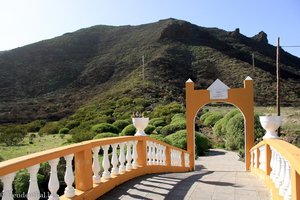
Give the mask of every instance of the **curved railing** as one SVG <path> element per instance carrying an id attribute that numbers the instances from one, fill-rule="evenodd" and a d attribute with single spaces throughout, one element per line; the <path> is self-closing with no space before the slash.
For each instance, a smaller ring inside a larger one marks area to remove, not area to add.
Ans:
<path id="1" fill-rule="evenodd" d="M 96 140 L 92 140 L 44 151 L 21 157 L 5 161 L 0 163 L 0 178 L 3 183 L 2 200 L 9 200 L 14 198 L 12 186 L 16 173 L 22 169 L 27 169 L 30 175 L 29 186 L 28 193 L 24 195 L 30 200 L 39 199 L 41 195 L 38 187 L 37 174 L 41 163 L 48 162 L 51 168 L 48 186 L 50 193 L 49 199 L 95 199 L 107 192 L 116 186 L 132 178 L 146 174 L 165 172 L 184 172 L 190 170 L 189 154 L 185 151 L 162 142 L 148 137 L 140 136 L 124 136 L 126 137 L 109 138 Z M 64 158 L 66 163 L 64 178 L 65 186 L 64 195 L 59 197 L 57 193 L 59 186 L 57 168 L 60 158 Z M 99 150 L 103 149 L 103 158 L 101 164 L 99 160 Z M 109 149 L 111 149 L 111 155 L 109 155 Z"/>
<path id="2" fill-rule="evenodd" d="M 273 200 L 282 199 L 287 200 L 291 199 L 296 200 L 300 200 L 300 149 L 284 141 L 277 139 L 270 139 L 268 140 L 264 140 L 256 145 L 250 150 L 251 156 L 251 171 L 257 176 L 264 181 L 271 192 Z"/>

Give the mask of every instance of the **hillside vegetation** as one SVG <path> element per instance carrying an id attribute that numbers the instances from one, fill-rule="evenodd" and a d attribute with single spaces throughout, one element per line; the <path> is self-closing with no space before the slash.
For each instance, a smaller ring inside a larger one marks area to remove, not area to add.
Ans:
<path id="1" fill-rule="evenodd" d="M 38 119 L 50 121 L 62 119 L 68 117 L 89 121 L 91 119 L 108 117 L 110 121 L 127 118 L 131 112 L 142 109 L 138 102 L 120 106 L 117 102 L 128 98 L 132 100 L 143 99 L 147 105 L 142 108 L 151 111 L 158 104 L 166 104 L 174 101 L 184 103 L 184 93 L 185 81 L 190 77 L 196 84 L 197 88 L 206 89 L 217 77 L 230 87 L 243 87 L 243 80 L 249 75 L 254 79 L 255 87 L 255 101 L 257 105 L 275 105 L 275 47 L 269 44 L 265 33 L 261 32 L 251 38 L 242 35 L 238 29 L 230 32 L 215 28 L 207 28 L 194 25 L 188 22 L 174 19 L 166 19 L 155 23 L 133 26 L 109 26 L 101 25 L 83 29 L 54 38 L 0 53 L 0 123 L 27 123 Z M 282 104 L 288 106 L 300 106 L 300 59 L 288 53 L 281 50 Z M 142 67 L 141 58 L 145 54 L 145 81 L 142 80 Z M 255 71 L 252 67 L 252 53 L 255 53 Z"/>

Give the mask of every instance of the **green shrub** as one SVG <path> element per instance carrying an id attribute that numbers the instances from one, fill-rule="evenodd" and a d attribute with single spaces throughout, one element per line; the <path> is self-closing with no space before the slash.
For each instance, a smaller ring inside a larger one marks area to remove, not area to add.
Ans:
<path id="1" fill-rule="evenodd" d="M 177 131 L 177 132 L 167 136 L 164 139 L 164 141 L 169 144 L 177 147 L 186 150 L 187 146 L 187 139 L 186 141 L 187 134 L 186 130 L 179 130 L 181 131 Z M 195 132 L 195 151 L 196 155 L 204 155 L 209 149 L 212 146 L 210 141 L 207 137 L 203 135 L 198 132 Z"/>
<path id="2" fill-rule="evenodd" d="M 159 127 L 156 127 L 152 134 L 161 134 L 161 129 L 164 127 L 160 126 L 157 126 Z"/>
<path id="3" fill-rule="evenodd" d="M 207 117 L 213 114 L 211 113 L 213 112 L 207 112 L 205 113 L 200 116 L 200 119 L 203 123 Z"/>
<path id="4" fill-rule="evenodd" d="M 238 114 L 241 112 L 237 109 L 233 109 L 235 110 L 232 110 L 225 115 L 223 119 L 224 119 L 222 126 L 222 134 L 226 134 L 226 127 L 229 120 L 237 114 Z"/>
<path id="5" fill-rule="evenodd" d="M 0 143 L 4 143 L 8 146 L 16 145 L 22 141 L 26 135 L 25 131 L 22 127 L 18 126 L 10 126 L 0 132 Z"/>
<path id="6" fill-rule="evenodd" d="M 129 124 L 131 125 L 126 126 L 122 131 L 120 134 L 120 136 L 131 136 L 135 134 L 136 133 L 136 129 L 133 124 Z"/>
<path id="7" fill-rule="evenodd" d="M 207 137 L 204 135 L 198 132 L 195 132 L 195 152 L 197 156 L 201 156 L 205 155 L 206 151 L 207 153 L 208 151 L 212 146 L 212 144 L 208 137 Z"/>
<path id="8" fill-rule="evenodd" d="M 167 141 L 169 141 L 171 145 L 172 145 L 179 148 L 186 150 L 187 148 L 187 142 L 186 140 L 187 134 L 186 130 L 182 130 L 178 131 L 165 137 Z"/>
<path id="9" fill-rule="evenodd" d="M 69 121 L 66 125 L 66 129 L 67 128 L 70 130 L 80 125 L 80 122 L 79 121 L 71 120 L 73 121 Z"/>
<path id="10" fill-rule="evenodd" d="M 65 128 L 62 128 L 59 130 L 59 134 L 68 134 L 70 130 L 68 129 L 70 128 L 63 127 Z"/>
<path id="11" fill-rule="evenodd" d="M 29 136 L 29 144 L 33 144 L 33 141 L 35 137 L 36 139 L 36 134 L 35 133 L 31 133 Z"/>
<path id="12" fill-rule="evenodd" d="M 265 131 L 262 127 L 259 119 L 259 115 L 255 113 L 254 118 L 254 129 L 255 139 L 257 143 L 261 141 Z"/>
<path id="13" fill-rule="evenodd" d="M 152 134 L 156 127 L 151 125 L 148 125 L 144 131 L 145 131 L 145 133 L 149 135 Z"/>
<path id="14" fill-rule="evenodd" d="M 45 126 L 40 129 L 39 132 L 40 135 L 49 134 L 55 134 L 59 133 L 59 131 L 62 127 L 62 125 L 58 122 L 48 122 Z"/>
<path id="15" fill-rule="evenodd" d="M 119 120 L 115 121 L 112 125 L 113 125 L 118 128 L 119 132 L 121 132 L 126 126 L 130 124 L 128 121 L 124 120 Z"/>
<path id="16" fill-rule="evenodd" d="M 80 142 L 93 139 L 96 135 L 97 133 L 90 131 L 86 132 L 82 131 L 83 132 L 77 132 L 72 135 L 72 137 L 71 141 L 77 143 L 75 142 Z"/>
<path id="17" fill-rule="evenodd" d="M 110 137 L 118 137 L 118 134 L 113 133 L 109 132 L 105 132 L 107 133 L 101 133 L 96 135 L 93 139 L 100 139 Z"/>
<path id="18" fill-rule="evenodd" d="M 144 108 L 152 104 L 151 103 L 150 101 L 143 98 L 135 98 L 133 101 L 134 104 L 140 106 L 144 107 Z"/>
<path id="19" fill-rule="evenodd" d="M 0 162 L 4 161 L 4 159 L 0 154 Z"/>
<path id="20" fill-rule="evenodd" d="M 166 124 L 165 120 L 162 118 L 154 118 L 150 120 L 149 123 L 151 125 L 155 126 L 156 127 L 161 126 L 165 126 Z"/>
<path id="21" fill-rule="evenodd" d="M 97 133 L 102 133 L 106 132 L 119 133 L 119 131 L 117 127 L 111 124 L 107 123 L 102 123 L 100 124 L 95 125 L 92 127 L 92 131 L 93 131 Z"/>
<path id="22" fill-rule="evenodd" d="M 216 136 L 222 136 L 226 134 L 227 133 L 223 133 L 222 131 L 222 127 L 225 121 L 223 117 L 222 119 L 219 119 L 221 120 L 217 121 L 213 127 L 213 134 Z"/>
<path id="23" fill-rule="evenodd" d="M 213 112 L 211 114 L 207 116 L 203 122 L 203 125 L 206 126 L 214 126 L 214 124 L 218 121 L 223 118 L 223 115 L 221 113 Z"/>
<path id="24" fill-rule="evenodd" d="M 185 111 L 183 106 L 180 103 L 174 102 L 166 105 L 160 105 L 155 107 L 153 111 L 150 115 L 151 118 L 154 118 L 165 117 L 169 115 L 173 115 L 172 116 L 177 113 L 183 113 Z"/>
<path id="25" fill-rule="evenodd" d="M 240 113 L 238 114 L 237 114 L 229 120 L 226 127 L 225 144 L 226 148 L 230 150 L 237 150 L 243 148 L 244 148 L 244 119 L 242 114 Z"/>
<path id="26" fill-rule="evenodd" d="M 163 134 L 165 136 L 175 133 L 177 131 L 182 130 L 186 128 L 186 123 L 182 123 L 174 124 L 171 123 L 171 124 L 164 126 L 161 130 L 161 134 Z"/>
<path id="27" fill-rule="evenodd" d="M 43 120 L 35 120 L 37 121 L 33 121 L 29 123 L 25 126 L 27 126 L 27 132 L 37 132 L 44 126 L 46 122 Z"/>

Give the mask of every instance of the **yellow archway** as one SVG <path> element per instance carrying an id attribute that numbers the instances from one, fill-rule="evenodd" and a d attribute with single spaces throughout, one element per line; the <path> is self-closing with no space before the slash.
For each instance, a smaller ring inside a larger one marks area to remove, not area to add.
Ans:
<path id="1" fill-rule="evenodd" d="M 245 131 L 245 166 L 248 171 L 250 167 L 250 150 L 254 145 L 254 95 L 253 80 L 248 76 L 244 81 L 244 88 L 235 88 L 231 89 L 227 87 L 224 83 L 217 79 L 207 90 L 195 90 L 194 86 L 194 82 L 189 79 L 186 83 L 186 112 L 187 134 L 187 150 L 190 155 L 190 162 L 191 170 L 194 170 L 195 150 L 195 144 L 194 140 L 195 136 L 195 128 L 194 128 L 196 113 L 197 115 L 198 110 L 207 104 L 214 102 L 224 102 L 235 105 L 242 113 L 244 117 Z"/>

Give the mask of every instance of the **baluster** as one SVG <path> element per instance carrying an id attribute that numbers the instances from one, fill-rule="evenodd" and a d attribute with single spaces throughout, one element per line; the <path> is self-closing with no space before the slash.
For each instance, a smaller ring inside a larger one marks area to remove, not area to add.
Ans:
<path id="1" fill-rule="evenodd" d="M 152 148 L 151 155 L 151 161 L 152 165 L 155 165 L 155 144 L 153 141 L 151 144 Z"/>
<path id="2" fill-rule="evenodd" d="M 95 147 L 92 149 L 93 153 L 93 164 L 92 162 L 93 177 L 94 183 L 100 183 L 101 181 L 100 172 L 101 168 L 99 162 L 99 153 L 98 155 L 100 148 L 101 147 Z"/>
<path id="3" fill-rule="evenodd" d="M 147 153 L 149 161 L 148 162 L 149 165 L 152 165 L 152 142 L 149 141 L 148 144 L 149 145 L 148 148 L 148 155 Z"/>
<path id="4" fill-rule="evenodd" d="M 260 169 L 264 171 L 265 171 L 266 166 L 266 162 L 265 157 L 266 157 L 265 152 L 266 154 L 265 150 L 265 146 L 260 146 L 262 147 L 259 147 L 260 154 L 259 155 L 259 169 Z"/>
<path id="5" fill-rule="evenodd" d="M 171 160 L 171 166 L 175 165 L 174 164 L 174 150 L 172 148 L 170 152 L 171 156 L 170 154 Z"/>
<path id="6" fill-rule="evenodd" d="M 126 169 L 127 171 L 132 169 L 132 165 L 131 162 L 132 158 L 131 149 L 131 142 L 126 142 L 127 149 L 126 156 L 126 161 L 127 161 L 126 165 Z"/>
<path id="7" fill-rule="evenodd" d="M 70 198 L 75 196 L 75 190 L 73 186 L 74 180 L 74 175 L 72 167 L 72 162 L 74 155 L 75 154 L 71 154 L 64 157 L 64 158 L 66 161 L 66 171 L 65 173 L 64 180 L 66 184 L 67 185 L 65 189 L 64 194 L 67 198 Z"/>
<path id="8" fill-rule="evenodd" d="M 163 146 L 161 145 L 159 145 L 159 165 L 163 165 L 162 156 L 163 158 L 163 148 L 162 150 Z"/>
<path id="9" fill-rule="evenodd" d="M 28 195 L 27 199 L 30 200 L 39 200 L 40 196 L 40 192 L 38 187 L 37 176 L 38 171 L 40 166 L 40 164 L 35 165 L 28 168 L 28 173 L 29 171 L 30 177 L 29 184 Z"/>
<path id="10" fill-rule="evenodd" d="M 108 155 L 108 150 L 110 145 L 105 145 L 103 146 L 102 147 L 102 148 L 104 152 L 102 165 L 103 167 L 103 171 L 104 169 L 102 176 L 105 179 L 109 179 L 111 177 L 110 174 L 109 170 L 110 164 L 110 163 Z"/>
<path id="11" fill-rule="evenodd" d="M 256 168 L 257 166 L 257 152 L 255 149 L 253 152 L 254 157 L 253 155 L 254 158 L 253 163 L 254 166 L 252 167 Z"/>
<path id="12" fill-rule="evenodd" d="M 181 151 L 178 151 L 178 166 L 182 166 L 182 158 L 181 153 L 182 155 Z"/>
<path id="13" fill-rule="evenodd" d="M 50 178 L 48 184 L 48 188 L 51 193 L 48 199 L 51 200 L 59 200 L 59 194 L 58 196 L 57 192 L 59 188 L 59 182 L 57 174 L 57 167 L 59 160 L 59 158 L 54 159 L 49 161 L 48 162 L 51 168 L 50 174 Z"/>
<path id="14" fill-rule="evenodd" d="M 119 171 L 118 165 L 119 161 L 118 163 L 118 158 L 117 151 L 118 143 L 113 144 L 111 145 L 113 149 L 112 155 L 112 159 L 111 161 L 113 166 L 111 172 L 112 175 L 118 175 Z"/>
<path id="15" fill-rule="evenodd" d="M 291 200 L 292 199 L 291 192 L 291 182 L 290 180 L 287 188 L 287 190 L 284 196 L 284 200 Z"/>
<path id="16" fill-rule="evenodd" d="M 136 140 L 134 140 L 133 143 L 133 151 L 132 155 L 133 161 L 132 165 L 134 169 L 137 169 L 138 167 L 137 159 L 138 159 L 137 145 L 138 141 Z"/>
<path id="17" fill-rule="evenodd" d="M 285 174 L 283 174 L 285 170 L 284 167 L 284 162 L 282 157 L 279 153 L 279 162 L 278 166 L 279 166 L 278 168 L 279 172 L 278 170 L 278 174 L 275 185 L 278 189 L 280 187 L 282 183 L 283 177 L 281 177 Z"/>
<path id="18" fill-rule="evenodd" d="M 272 180 L 275 185 L 276 182 L 279 169 L 278 168 L 279 156 L 278 152 L 274 149 L 274 162 L 273 160 L 274 164 L 273 162 L 274 170 L 273 168 L 272 173 L 273 171 Z"/>
<path id="19" fill-rule="evenodd" d="M 146 151 L 147 161 L 147 165 L 150 165 L 150 150 L 149 141 L 146 141 Z"/>
<path id="20" fill-rule="evenodd" d="M 289 160 L 283 159 L 285 163 L 285 168 L 284 179 L 279 191 L 279 193 L 281 196 L 285 196 L 286 193 L 288 189 L 289 184 L 291 180 L 290 175 L 290 165 L 288 161 Z"/>
<path id="21" fill-rule="evenodd" d="M 156 149 L 155 154 L 155 164 L 158 165 L 159 165 L 159 150 L 158 145 L 160 144 L 155 143 L 155 151 Z"/>
<path id="22" fill-rule="evenodd" d="M 121 142 L 123 143 L 120 143 L 119 148 L 120 146 L 120 150 L 119 161 L 120 162 L 119 169 L 119 173 L 124 173 L 126 169 L 125 164 L 124 166 L 125 161 L 125 157 L 124 150 L 125 142 Z"/>
<path id="23" fill-rule="evenodd" d="M 2 199 L 5 200 L 13 200 L 14 195 L 13 194 L 12 183 L 15 177 L 16 173 L 14 172 L 12 173 L 11 173 L 1 177 L 0 178 L 1 179 L 3 184 Z"/>

